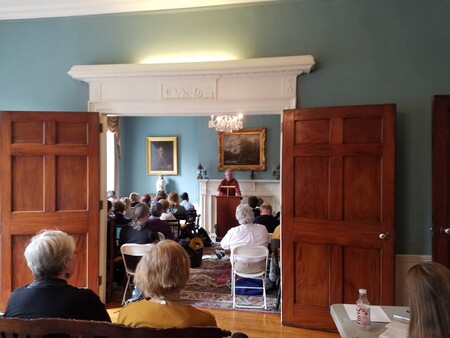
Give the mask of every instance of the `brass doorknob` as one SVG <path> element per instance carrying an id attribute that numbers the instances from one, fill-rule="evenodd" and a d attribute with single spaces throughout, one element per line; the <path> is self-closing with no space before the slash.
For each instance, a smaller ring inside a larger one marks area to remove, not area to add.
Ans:
<path id="1" fill-rule="evenodd" d="M 384 240 L 389 238 L 389 232 L 385 232 L 387 233 L 380 233 L 379 236 L 380 239 Z"/>

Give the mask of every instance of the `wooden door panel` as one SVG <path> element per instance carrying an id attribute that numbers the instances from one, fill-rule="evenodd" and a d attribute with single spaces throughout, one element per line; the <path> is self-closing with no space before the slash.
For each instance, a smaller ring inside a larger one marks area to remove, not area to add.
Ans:
<path id="1" fill-rule="evenodd" d="M 295 270 L 295 274 L 297 277 L 295 280 L 296 285 L 294 290 L 308 290 L 305 292 L 295 292 L 295 303 L 300 305 L 319 306 L 323 307 L 328 306 L 329 292 L 329 275 L 328 270 L 329 256 L 328 249 L 326 245 L 303 242 L 303 243 L 295 243 L 295 255 L 296 259 Z"/>
<path id="2" fill-rule="evenodd" d="M 69 282 L 73 285 L 98 290 L 98 280 L 99 184 L 99 124 L 98 115 L 94 113 L 1 112 L 1 119 L 1 216 L 1 292 L 0 307 L 4 309 L 7 300 L 11 291 L 32 281 L 32 275 L 27 266 L 23 254 L 26 245 L 32 236 L 42 229 L 58 229 L 66 232 L 73 236 L 76 242 L 77 255 L 74 264 L 75 271 Z"/>
<path id="3" fill-rule="evenodd" d="M 294 210 L 294 217 L 308 217 L 316 219 L 327 219 L 329 214 L 329 203 L 328 205 L 329 195 L 328 183 L 329 177 L 329 160 L 325 157 L 310 157 L 306 158 L 296 158 L 294 171 L 297 178 L 294 183 L 295 201 L 296 208 Z"/>
<path id="4" fill-rule="evenodd" d="M 55 144 L 60 145 L 64 144 L 69 145 L 88 145 L 88 129 L 85 123 L 77 123 L 71 122 L 63 123 L 65 122 L 56 123 Z"/>
<path id="5" fill-rule="evenodd" d="M 13 267 L 26 267 L 27 265 L 24 255 L 25 248 L 31 237 L 30 235 L 12 235 L 11 252 L 11 263 Z M 33 280 L 33 275 L 29 269 L 18 268 L 13 275 L 12 282 L 12 288 L 15 289 L 21 286 L 31 283 Z"/>
<path id="6" fill-rule="evenodd" d="M 343 255 L 342 259 L 343 263 L 343 303 L 356 303 L 354 290 L 356 290 L 363 286 L 369 291 L 368 296 L 372 304 L 381 304 L 380 284 L 378 278 L 367 278 L 367 276 L 380 276 L 381 272 L 381 261 L 382 255 L 379 249 L 360 247 L 353 247 L 349 246 L 343 248 Z"/>
<path id="7" fill-rule="evenodd" d="M 12 206 L 11 211 L 15 212 L 24 211 L 38 211 L 42 212 L 44 209 L 44 201 L 42 197 L 44 194 L 44 182 L 42 173 L 44 172 L 44 162 L 42 156 L 22 156 L 13 156 L 11 162 Z M 31 191 L 35 192 L 32 194 L 28 193 Z M 23 183 L 27 181 L 27 185 Z"/>
<path id="8" fill-rule="evenodd" d="M 88 179 L 87 175 L 88 161 L 86 157 L 80 156 L 56 156 L 56 211 L 63 211 L 73 210 L 86 211 L 88 208 Z M 65 173 L 62 175 L 59 173 Z"/>
<path id="9" fill-rule="evenodd" d="M 376 157 L 353 157 L 343 157 L 343 188 L 344 212 L 343 219 L 346 220 L 372 221 L 377 222 L 381 219 L 381 192 L 380 186 L 381 180 L 380 159 Z"/>
<path id="10" fill-rule="evenodd" d="M 433 97 L 432 108 L 432 224 L 433 239 L 432 260 L 438 262 L 450 269 L 450 137 L 450 95 L 438 95 Z"/>
<path id="11" fill-rule="evenodd" d="M 378 105 L 374 106 L 343 107 L 292 110 L 283 112 L 282 220 L 283 267 L 282 271 L 283 289 L 282 298 L 283 324 L 325 330 L 336 331 L 328 308 L 334 303 L 354 303 L 358 296 L 358 288 L 367 288 L 371 301 L 375 304 L 392 305 L 394 300 L 394 288 L 395 152 L 395 105 Z M 389 234 L 384 241 L 379 238 L 382 233 Z"/>
<path id="12" fill-rule="evenodd" d="M 12 121 L 11 126 L 11 145 L 18 144 L 43 144 L 44 140 L 44 126 L 43 121 Z"/>

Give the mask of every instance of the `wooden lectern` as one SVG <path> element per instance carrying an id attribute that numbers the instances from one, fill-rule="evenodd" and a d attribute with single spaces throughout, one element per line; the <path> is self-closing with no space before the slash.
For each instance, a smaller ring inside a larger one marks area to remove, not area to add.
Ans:
<path id="1" fill-rule="evenodd" d="M 216 208 L 217 226 L 216 233 L 217 237 L 217 241 L 220 241 L 225 235 L 229 229 L 240 224 L 235 217 L 236 208 L 240 203 L 241 197 L 237 196 L 216 196 Z"/>

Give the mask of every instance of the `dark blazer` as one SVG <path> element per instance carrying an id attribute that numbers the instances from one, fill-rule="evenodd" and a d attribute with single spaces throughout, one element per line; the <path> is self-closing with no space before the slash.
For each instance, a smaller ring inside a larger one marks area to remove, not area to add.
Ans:
<path id="1" fill-rule="evenodd" d="M 120 231 L 119 246 L 121 246 L 126 243 L 130 243 L 143 244 L 151 243 L 155 241 L 159 241 L 159 236 L 157 232 L 148 226 L 144 226 L 141 230 L 137 230 L 133 229 L 130 225 L 124 225 Z"/>
<path id="2" fill-rule="evenodd" d="M 103 304 L 100 299 L 92 290 L 74 287 L 68 284 L 65 280 L 54 278 L 47 278 L 45 279 L 37 279 L 28 285 L 17 289 L 10 295 L 4 316 L 7 317 L 16 317 L 29 319 L 42 318 L 58 318 L 103 321 L 112 322 Z"/>
<path id="3" fill-rule="evenodd" d="M 273 233 L 273 232 L 275 229 L 280 223 L 280 221 L 276 218 L 270 215 L 261 215 L 257 217 L 256 216 L 253 223 L 260 224 L 264 225 L 269 233 Z"/>
<path id="4" fill-rule="evenodd" d="M 162 220 L 158 218 L 151 218 L 146 222 L 146 226 L 148 226 L 157 232 L 161 232 L 165 237 L 167 239 L 174 239 L 173 237 L 172 228 L 169 222 Z"/>
<path id="5" fill-rule="evenodd" d="M 121 213 L 116 213 L 112 219 L 116 225 L 125 225 L 131 222 L 131 219 L 127 218 Z"/>

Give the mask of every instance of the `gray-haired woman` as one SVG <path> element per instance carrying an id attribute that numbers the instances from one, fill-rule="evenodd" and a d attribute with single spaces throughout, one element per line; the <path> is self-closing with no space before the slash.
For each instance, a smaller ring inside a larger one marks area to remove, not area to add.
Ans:
<path id="1" fill-rule="evenodd" d="M 35 235 L 27 246 L 24 253 L 28 266 L 36 279 L 30 284 L 16 289 L 9 298 L 4 317 L 35 318 L 55 318 L 78 319 L 101 321 L 111 321 L 104 305 L 92 290 L 74 287 L 68 284 L 68 280 L 74 272 L 74 260 L 76 244 L 73 238 L 66 233 L 58 230 L 43 230 Z"/>

